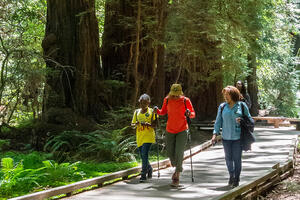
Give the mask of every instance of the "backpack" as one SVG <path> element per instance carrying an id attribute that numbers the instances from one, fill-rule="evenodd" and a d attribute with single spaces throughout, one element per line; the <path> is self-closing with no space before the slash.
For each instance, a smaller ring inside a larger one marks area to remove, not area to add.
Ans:
<path id="1" fill-rule="evenodd" d="M 242 103 L 242 111 L 243 115 L 242 115 L 240 123 L 241 129 L 241 142 L 242 150 L 246 151 L 251 150 L 251 144 L 255 142 L 255 138 L 253 134 L 254 130 L 254 122 L 249 119 L 248 116 L 244 115 L 244 106 Z"/>

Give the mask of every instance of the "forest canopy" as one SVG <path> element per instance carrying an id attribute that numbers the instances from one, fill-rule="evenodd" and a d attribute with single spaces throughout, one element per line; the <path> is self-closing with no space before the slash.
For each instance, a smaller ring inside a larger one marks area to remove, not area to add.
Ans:
<path id="1" fill-rule="evenodd" d="M 2 121 L 9 124 L 16 118 L 25 116 L 36 118 L 40 117 L 50 109 L 63 107 L 68 108 L 85 117 L 90 116 L 97 120 L 101 119 L 103 111 L 129 105 L 136 106 L 137 97 L 143 93 L 148 93 L 155 104 L 160 105 L 171 84 L 177 82 L 182 84 L 186 95 L 192 99 L 198 119 L 211 119 L 215 117 L 217 105 L 223 101 L 220 92 L 223 86 L 234 84 L 238 80 L 244 81 L 253 102 L 252 113 L 257 116 L 259 109 L 269 109 L 276 115 L 297 116 L 296 92 L 298 88 L 298 79 L 296 59 L 299 44 L 298 33 L 298 2 L 269 0 L 255 1 L 250 0 L 233 2 L 229 1 L 177 1 L 151 0 L 141 1 L 119 0 L 99 0 L 75 4 L 70 13 L 61 1 L 29 0 L 1 2 L 1 43 L 0 47 L 1 65 L 1 105 L 5 107 L 5 114 L 1 115 Z M 93 70 L 84 75 L 93 74 L 89 83 L 80 78 L 84 70 Z M 84 21 L 90 24 L 81 28 L 77 25 Z M 56 30 L 51 28 L 51 24 L 59 24 L 60 28 Z M 61 16 L 56 9 L 61 8 Z M 89 43 L 97 45 L 92 48 Z M 88 29 L 95 32 L 85 32 Z M 67 21 L 74 23 L 68 25 Z M 94 59 L 96 63 L 90 63 Z"/>
<path id="2" fill-rule="evenodd" d="M 10 0 L 0 2 L 0 105 L 1 131 L 5 138 L 14 127 L 29 125 L 30 134 L 21 134 L 29 138 L 36 137 L 41 138 L 41 144 L 35 144 L 37 149 L 42 149 L 50 137 L 66 130 L 93 131 L 107 123 L 106 127 L 122 129 L 130 123 L 130 116 L 138 105 L 137 98 L 145 92 L 151 96 L 151 104 L 161 106 L 163 98 L 168 94 L 171 83 L 182 83 L 184 94 L 191 99 L 196 112 L 197 120 L 211 120 L 215 118 L 218 105 L 224 101 L 221 92 L 222 88 L 227 85 L 233 85 L 239 80 L 244 82 L 252 102 L 250 111 L 253 116 L 258 115 L 260 110 L 265 110 L 272 116 L 298 117 L 299 109 L 296 95 L 299 87 L 299 2 L 284 0 L 246 0 L 242 1 L 208 0 L 171 1 L 167 0 L 105 0 L 73 1 L 70 5 L 65 2 L 56 0 Z M 115 119 L 120 117 L 122 124 L 115 125 Z"/>

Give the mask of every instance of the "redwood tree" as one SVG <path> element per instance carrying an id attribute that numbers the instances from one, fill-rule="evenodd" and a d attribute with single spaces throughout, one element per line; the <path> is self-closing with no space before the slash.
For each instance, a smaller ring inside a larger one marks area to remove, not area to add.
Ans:
<path id="1" fill-rule="evenodd" d="M 251 101 L 252 105 L 251 104 L 250 112 L 252 116 L 257 116 L 259 113 L 258 94 L 257 78 L 256 72 L 257 68 L 257 64 L 255 55 L 250 55 L 249 53 L 248 58 L 248 62 L 249 62 L 248 66 L 250 70 L 250 73 L 248 77 L 247 78 L 248 87 L 247 88 Z"/>
<path id="2" fill-rule="evenodd" d="M 94 8 L 95 4 L 94 0 L 72 0 L 68 1 L 54 0 L 47 0 L 47 19 L 45 35 L 42 45 L 44 52 L 44 57 L 48 70 L 45 91 L 44 113 L 48 111 L 52 108 L 70 108 L 78 114 L 82 116 L 92 115 L 97 116 L 101 110 L 100 101 L 98 96 L 99 80 L 101 78 L 99 50 L 99 30 Z"/>
<path id="3" fill-rule="evenodd" d="M 126 88 L 110 97 L 112 105 L 129 103 L 134 105 L 139 95 L 146 92 L 151 95 L 154 102 L 160 102 L 165 94 L 164 88 L 165 84 L 164 67 L 164 53 L 165 49 L 163 43 L 168 0 L 143 0 L 139 1 L 133 0 L 111 0 L 106 3 L 106 15 L 101 54 L 103 63 L 103 67 L 105 79 L 110 80 L 116 80 L 126 83 Z"/>

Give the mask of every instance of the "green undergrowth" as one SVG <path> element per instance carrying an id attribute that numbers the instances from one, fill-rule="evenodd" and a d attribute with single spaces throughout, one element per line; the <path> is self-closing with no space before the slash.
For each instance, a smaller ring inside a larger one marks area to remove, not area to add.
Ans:
<path id="1" fill-rule="evenodd" d="M 122 163 L 112 162 L 104 162 L 100 163 L 88 162 L 81 162 L 81 161 L 70 163 L 58 163 L 50 159 L 52 155 L 35 152 L 27 154 L 12 152 L 0 153 L 1 164 L 0 173 L 0 199 L 5 199 L 19 196 L 34 192 L 40 191 L 51 188 L 64 185 L 91 178 L 134 167 L 139 165 L 137 162 L 126 162 Z"/>
<path id="2" fill-rule="evenodd" d="M 51 188 L 65 185 L 87 179 L 100 176 L 134 167 L 140 165 L 141 161 L 138 155 L 137 156 L 136 162 L 104 162 L 100 163 L 83 161 L 58 163 L 53 160 L 52 161 L 53 155 L 49 153 L 34 152 L 28 153 L 15 152 L 11 151 L 11 152 L 0 153 L 1 166 L 0 171 L 0 200 L 19 196 L 34 192 L 36 192 Z M 157 153 L 153 148 L 149 154 L 149 161 L 153 162 L 157 161 Z M 167 158 L 164 152 L 160 155 L 159 159 L 163 160 Z"/>

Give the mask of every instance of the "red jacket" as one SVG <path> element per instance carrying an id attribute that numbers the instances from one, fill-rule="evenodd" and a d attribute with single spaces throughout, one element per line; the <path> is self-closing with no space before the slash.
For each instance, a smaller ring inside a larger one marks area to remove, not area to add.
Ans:
<path id="1" fill-rule="evenodd" d="M 178 133 L 188 129 L 188 126 L 185 114 L 186 108 L 190 110 L 191 112 L 190 118 L 195 118 L 195 112 L 191 102 L 189 98 L 182 96 L 181 96 L 177 99 L 169 98 L 168 96 L 164 98 L 164 100 L 162 108 L 157 110 L 157 114 L 162 115 L 168 114 L 168 118 L 166 130 L 170 133 Z M 186 107 L 185 109 L 184 99 L 186 99 Z M 168 98 L 168 102 L 167 104 L 167 100 Z"/>

